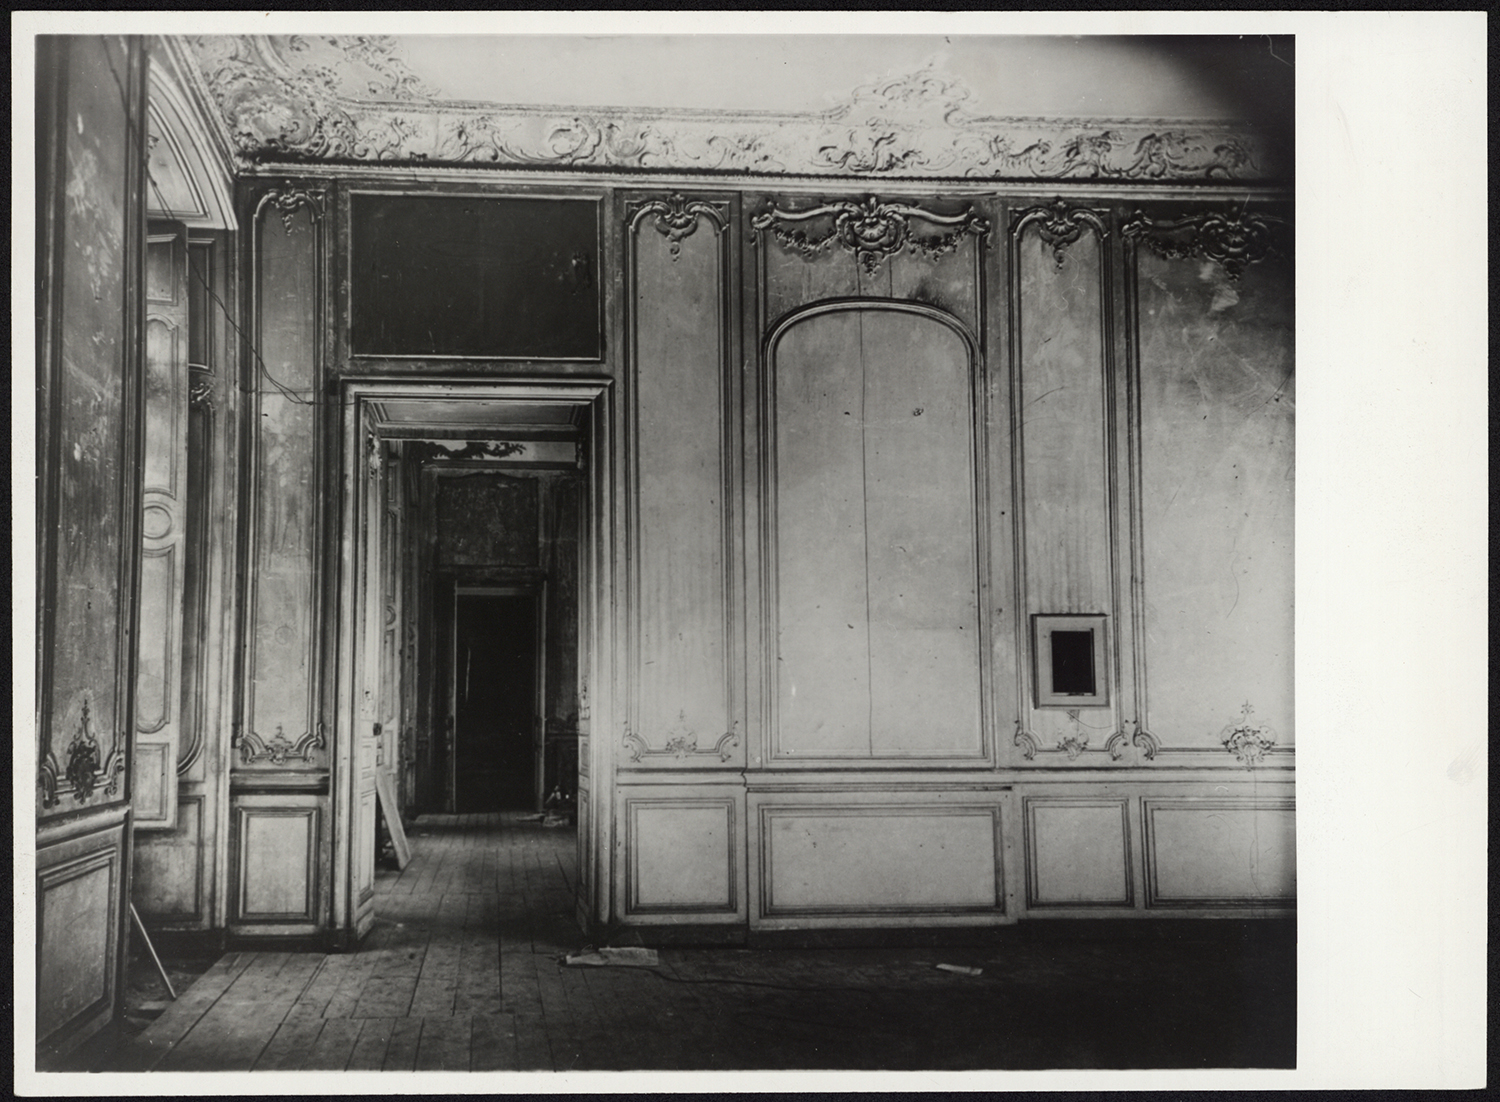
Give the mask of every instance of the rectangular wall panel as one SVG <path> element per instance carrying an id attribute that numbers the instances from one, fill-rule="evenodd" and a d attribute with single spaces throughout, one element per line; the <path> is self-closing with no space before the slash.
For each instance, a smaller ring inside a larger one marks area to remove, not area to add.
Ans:
<path id="1" fill-rule="evenodd" d="M 984 755 L 973 407 L 968 349 L 956 331 L 923 313 L 875 308 L 818 313 L 790 326 L 773 344 L 768 370 L 774 374 L 773 537 L 776 643 L 774 758 L 796 762 L 827 758 L 976 758 Z"/>
<path id="2" fill-rule="evenodd" d="M 1272 260 L 1248 268 L 1235 282 L 1215 263 L 1162 259 L 1144 249 L 1139 252 L 1141 471 L 1146 680 L 1149 728 L 1166 746 L 1218 749 L 1220 733 L 1252 707 L 1251 725 L 1267 723 L 1282 747 L 1293 742 L 1294 315 L 1290 265 Z"/>
<path id="3" fill-rule="evenodd" d="M 114 1004 L 118 945 L 115 928 L 121 920 L 122 833 L 119 827 L 77 839 L 38 852 L 36 950 L 38 955 L 37 1040 L 45 1046 L 54 1035 L 77 1031 L 82 1023 L 110 1012 Z"/>
<path id="4" fill-rule="evenodd" d="M 998 864 L 999 808 L 843 805 L 818 807 L 762 806 L 759 810 L 762 915 L 769 918 L 800 915 L 863 915 L 940 914 L 999 910 L 1004 904 Z"/>
<path id="5" fill-rule="evenodd" d="M 1147 868 L 1147 906 L 1291 906 L 1296 896 L 1295 822 L 1293 806 L 1289 801 L 1145 799 L 1143 805 Z"/>
<path id="6" fill-rule="evenodd" d="M 203 852 L 205 796 L 182 796 L 179 802 L 177 829 L 169 833 L 154 832 L 136 837 L 133 851 L 132 897 L 143 918 L 167 922 L 197 922 L 203 915 L 205 894 L 202 879 L 205 864 Z"/>
<path id="7" fill-rule="evenodd" d="M 239 922 L 301 925 L 316 922 L 321 814 L 317 807 L 257 805 L 235 807 L 236 850 L 233 917 Z"/>
<path id="8" fill-rule="evenodd" d="M 734 915 L 740 910 L 737 890 L 741 844 L 735 824 L 739 817 L 734 798 L 640 797 L 626 794 L 625 801 L 627 872 L 627 914 L 659 914 Z"/>
<path id="9" fill-rule="evenodd" d="M 1021 387 L 1018 399 L 1022 424 L 1025 545 L 1028 614 L 1110 612 L 1110 532 L 1108 518 L 1105 385 L 1100 268 L 1103 260 L 1099 243 L 1090 231 L 1066 249 L 1061 264 L 1040 236 L 1028 231 L 1019 242 Z"/>
<path id="10" fill-rule="evenodd" d="M 1026 834 L 1027 896 L 1028 907 L 1127 906 L 1132 905 L 1132 882 L 1126 800 L 1052 799 L 1027 798 L 1023 801 Z"/>
<path id="11" fill-rule="evenodd" d="M 632 733 L 641 740 L 636 759 L 668 749 L 682 753 L 649 757 L 651 765 L 668 765 L 690 758 L 700 764 L 719 762 L 718 749 L 742 752 L 729 737 L 732 725 L 729 673 L 730 623 L 727 530 L 730 509 L 726 438 L 730 431 L 725 354 L 730 319 L 725 308 L 723 211 L 706 203 L 684 212 L 696 229 L 673 241 L 657 225 L 670 214 L 648 203 L 633 215 L 628 230 L 631 296 L 628 303 L 631 356 L 629 387 L 635 649 Z"/>
<path id="12" fill-rule="evenodd" d="M 317 407 L 320 332 L 318 220 L 315 211 L 319 200 L 303 192 L 286 191 L 267 197 L 252 232 L 256 235 L 258 333 L 264 369 L 256 369 L 256 391 L 251 420 L 251 524 L 248 571 L 246 703 L 239 768 L 265 763 L 323 763 L 317 692 L 319 537 L 319 441 Z"/>

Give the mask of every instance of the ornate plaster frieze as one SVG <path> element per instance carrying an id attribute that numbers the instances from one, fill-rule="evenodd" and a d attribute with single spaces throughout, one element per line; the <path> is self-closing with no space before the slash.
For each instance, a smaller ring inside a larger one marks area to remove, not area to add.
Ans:
<path id="1" fill-rule="evenodd" d="M 1230 280 L 1238 280 L 1246 267 L 1274 255 L 1285 255 L 1286 250 L 1279 240 L 1285 226 L 1285 220 L 1274 216 L 1247 213 L 1243 209 L 1190 215 L 1179 219 L 1158 220 L 1140 212 L 1134 213 L 1121 229 L 1125 239 L 1141 241 L 1156 254 L 1166 259 L 1187 259 L 1202 257 L 1220 264 Z"/>
<path id="2" fill-rule="evenodd" d="M 944 215 L 906 204 L 883 202 L 872 195 L 860 203 L 841 201 L 799 210 L 781 209 L 773 202 L 768 209 L 750 220 L 753 230 L 769 231 L 780 245 L 810 260 L 834 244 L 858 257 L 867 272 L 873 275 L 884 259 L 905 250 L 934 261 L 956 250 L 964 237 L 970 234 L 981 238 L 989 231 L 989 222 L 968 209 L 957 215 Z M 945 233 L 923 236 L 912 233 L 911 222 L 915 219 L 949 230 Z M 826 233 L 811 233 L 794 227 L 820 221 L 832 222 Z"/>
<path id="3" fill-rule="evenodd" d="M 928 67 L 856 88 L 843 104 L 818 114 L 556 107 L 442 100 L 401 61 L 396 41 L 386 36 L 195 36 L 191 46 L 238 155 L 247 162 L 306 161 L 804 175 L 1007 180 L 1064 179 L 1132 182 L 1288 180 L 1291 154 L 1248 124 L 1150 119 L 1049 119 L 985 116 L 974 112 L 968 89 Z"/>

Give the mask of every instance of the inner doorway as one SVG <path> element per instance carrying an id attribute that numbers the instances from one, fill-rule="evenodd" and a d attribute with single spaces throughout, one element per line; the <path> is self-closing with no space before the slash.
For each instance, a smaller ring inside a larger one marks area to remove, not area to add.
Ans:
<path id="1" fill-rule="evenodd" d="M 545 707 L 541 593 L 511 589 L 455 587 L 449 689 L 453 736 L 449 760 L 454 812 L 460 813 L 536 809 L 541 806 L 543 716 Z"/>

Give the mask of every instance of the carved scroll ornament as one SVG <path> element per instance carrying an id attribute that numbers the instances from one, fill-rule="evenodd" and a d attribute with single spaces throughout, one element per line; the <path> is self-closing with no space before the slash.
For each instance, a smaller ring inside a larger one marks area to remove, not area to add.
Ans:
<path id="1" fill-rule="evenodd" d="M 769 232 L 782 246 L 811 260 L 836 242 L 843 250 L 857 256 L 867 273 L 873 275 L 885 259 L 904 250 L 933 261 L 955 251 L 968 234 L 982 238 L 990 229 L 988 221 L 974 214 L 971 207 L 958 214 L 946 215 L 899 203 L 886 203 L 871 195 L 861 202 L 839 201 L 802 210 L 785 210 L 772 203 L 767 210 L 751 219 L 752 229 Z M 914 235 L 911 226 L 913 219 L 949 229 L 947 233 L 927 236 Z M 814 236 L 793 227 L 831 218 L 832 224 L 828 232 Z"/>
<path id="2" fill-rule="evenodd" d="M 1085 231 L 1092 229 L 1101 241 L 1109 234 L 1099 214 L 1086 208 L 1071 207 L 1060 198 L 1050 204 L 1031 208 L 1016 215 L 1012 223 L 1012 233 L 1018 238 L 1029 225 L 1036 224 L 1042 242 L 1051 247 L 1057 269 L 1063 268 L 1067 248 L 1081 239 Z"/>
<path id="3" fill-rule="evenodd" d="M 1138 240 L 1163 259 L 1187 259 L 1202 257 L 1220 264 L 1230 280 L 1237 281 L 1248 266 L 1274 255 L 1284 255 L 1285 251 L 1278 239 L 1285 224 L 1281 218 L 1233 210 L 1226 213 L 1217 212 L 1197 214 L 1173 220 L 1159 220 L 1137 211 L 1121 229 L 1127 240 Z"/>
<path id="4" fill-rule="evenodd" d="M 688 201 L 681 193 L 674 193 L 666 200 L 653 200 L 642 205 L 630 220 L 633 228 L 644 218 L 655 216 L 655 229 L 667 239 L 672 262 L 677 262 L 681 253 L 681 243 L 696 231 L 701 216 L 708 219 L 721 234 L 727 225 L 723 211 L 715 204 L 698 200 Z"/>
<path id="5" fill-rule="evenodd" d="M 697 734 L 688 727 L 684 712 L 679 712 L 678 720 L 669 732 L 663 749 L 654 749 L 637 733 L 627 729 L 623 737 L 623 744 L 632 762 L 639 763 L 649 756 L 666 756 L 685 761 L 690 755 L 716 754 L 721 762 L 727 762 L 732 755 L 732 750 L 739 745 L 737 723 L 719 737 L 712 749 L 699 749 Z"/>
<path id="6" fill-rule="evenodd" d="M 326 747 L 323 722 L 319 722 L 312 731 L 307 732 L 294 741 L 287 738 L 279 725 L 268 741 L 252 730 L 239 734 L 235 741 L 240 753 L 241 764 L 248 766 L 262 761 L 279 766 L 295 759 L 311 763 L 313 750 Z"/>
<path id="7" fill-rule="evenodd" d="M 66 765 L 61 766 L 50 748 L 42 752 L 38 769 L 38 784 L 43 809 L 55 808 L 61 801 L 59 779 L 65 782 L 64 792 L 70 789 L 76 803 L 87 803 L 101 786 L 105 795 L 112 797 L 120 793 L 121 778 L 125 769 L 125 757 L 118 746 L 112 748 L 107 755 L 103 755 L 98 737 L 93 728 L 89 699 L 82 699 L 78 728 L 66 751 Z"/>

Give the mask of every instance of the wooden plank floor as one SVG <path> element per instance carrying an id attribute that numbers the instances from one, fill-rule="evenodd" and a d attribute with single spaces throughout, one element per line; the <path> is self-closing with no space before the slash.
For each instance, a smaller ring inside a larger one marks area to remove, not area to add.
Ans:
<path id="1" fill-rule="evenodd" d="M 1290 1066 L 1295 1057 L 1295 944 L 1284 938 L 1252 938 L 1250 945 L 1211 936 L 1032 942 L 942 949 L 662 950 L 658 969 L 564 967 L 558 959 L 585 941 L 574 922 L 574 834 L 518 815 L 423 816 L 412 832 L 413 859 L 404 871 L 377 875 L 375 926 L 357 952 L 339 954 L 252 952 L 227 954 L 144 1031 L 117 1047 L 102 1070 L 224 1071 L 361 1070 L 436 1071 L 1085 1068 Z M 938 971 L 938 961 L 981 967 L 978 978 Z"/>

